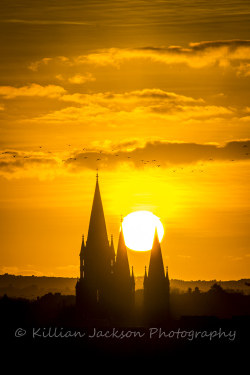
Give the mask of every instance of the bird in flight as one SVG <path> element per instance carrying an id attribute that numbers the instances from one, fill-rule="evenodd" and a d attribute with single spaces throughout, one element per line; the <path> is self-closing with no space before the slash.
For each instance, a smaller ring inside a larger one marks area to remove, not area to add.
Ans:
<path id="1" fill-rule="evenodd" d="M 100 160 L 102 159 L 96 159 L 96 161 Z"/>
<path id="2" fill-rule="evenodd" d="M 160 165 L 157 165 L 157 167 L 160 167 Z"/>

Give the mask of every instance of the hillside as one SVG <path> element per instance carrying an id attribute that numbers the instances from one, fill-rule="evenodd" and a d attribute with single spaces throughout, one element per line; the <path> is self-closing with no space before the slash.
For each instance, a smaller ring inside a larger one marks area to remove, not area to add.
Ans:
<path id="1" fill-rule="evenodd" d="M 7 274 L 0 275 L 0 296 L 6 294 L 11 297 L 20 297 L 34 299 L 38 296 L 42 296 L 48 293 L 60 293 L 64 295 L 75 295 L 75 287 L 77 279 L 75 278 L 53 277 L 22 276 L 18 276 Z M 221 284 L 222 288 L 231 291 L 241 292 L 245 294 L 250 294 L 250 287 L 245 284 L 246 282 L 250 283 L 250 279 L 246 279 L 225 281 L 213 280 L 207 281 L 205 280 L 187 281 L 172 279 L 170 281 L 171 293 L 176 294 L 186 292 L 190 287 L 193 291 L 197 287 L 203 292 L 207 291 L 215 283 Z M 143 289 L 143 276 L 139 276 L 135 278 L 136 282 L 136 290 Z"/>

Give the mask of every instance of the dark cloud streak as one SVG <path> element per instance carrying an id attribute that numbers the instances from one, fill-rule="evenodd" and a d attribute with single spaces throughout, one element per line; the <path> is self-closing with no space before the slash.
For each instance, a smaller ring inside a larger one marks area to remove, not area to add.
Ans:
<path id="1" fill-rule="evenodd" d="M 147 142 L 144 147 L 138 147 L 131 151 L 120 151 L 115 153 L 105 152 L 103 151 L 100 158 L 100 153 L 75 153 L 76 161 L 67 159 L 67 163 L 74 165 L 74 170 L 87 168 L 94 169 L 98 166 L 100 166 L 105 169 L 108 168 L 115 168 L 124 163 L 130 163 L 136 168 L 145 168 L 146 165 L 156 166 L 160 163 L 161 167 L 170 167 L 176 165 L 191 165 L 201 161 L 202 162 L 212 162 L 211 158 L 215 162 L 226 162 L 230 163 L 233 158 L 235 161 L 250 160 L 246 150 L 250 149 L 250 140 L 244 141 L 232 141 L 227 143 L 222 147 L 211 144 L 184 143 L 159 141 Z M 100 161 L 96 161 L 97 157 L 102 159 Z M 246 148 L 242 147 L 246 144 Z M 83 159 L 87 156 L 87 159 Z"/>

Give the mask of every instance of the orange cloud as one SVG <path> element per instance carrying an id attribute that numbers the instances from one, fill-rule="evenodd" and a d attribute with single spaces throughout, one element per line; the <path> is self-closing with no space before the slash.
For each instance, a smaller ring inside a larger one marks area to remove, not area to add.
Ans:
<path id="1" fill-rule="evenodd" d="M 32 118 L 26 121 L 33 122 L 47 121 L 45 122 L 72 121 L 82 122 L 92 124 L 93 118 L 98 122 L 106 123 L 110 126 L 117 126 L 127 123 L 137 123 L 146 119 L 150 116 L 154 119 L 160 118 L 174 122 L 186 121 L 190 119 L 202 119 L 228 116 L 234 114 L 235 109 L 219 106 L 206 105 L 203 99 L 197 99 L 157 89 L 145 89 L 118 94 L 111 92 L 92 94 L 82 94 L 78 93 L 70 94 L 64 94 L 57 96 L 60 101 L 76 103 L 80 105 L 80 107 L 71 106 L 46 114 L 41 117 Z"/>
<path id="2" fill-rule="evenodd" d="M 40 60 L 30 64 L 29 68 L 28 66 L 29 69 L 34 71 L 38 71 L 39 66 L 42 64 L 47 65 L 50 60 L 52 60 L 52 58 L 44 58 Z"/>
<path id="3" fill-rule="evenodd" d="M 97 50 L 88 54 L 79 56 L 71 61 L 71 64 L 76 65 L 84 64 L 105 65 L 112 65 L 118 67 L 125 61 L 133 59 L 144 58 L 167 64 L 175 64 L 184 63 L 194 68 L 200 68 L 217 63 L 222 66 L 229 64 L 232 60 L 249 60 L 250 44 L 250 40 L 228 40 L 222 41 L 209 41 L 189 44 L 189 48 L 184 48 L 180 46 L 160 47 L 162 48 L 152 47 L 147 47 L 136 49 L 122 49 L 114 48 Z"/>
<path id="4" fill-rule="evenodd" d="M 141 169 L 148 167 L 159 168 L 186 167 L 200 163 L 208 165 L 214 165 L 218 162 L 229 163 L 240 161 L 250 162 L 250 157 L 247 152 L 250 148 L 250 140 L 238 140 L 226 142 L 224 146 L 220 146 L 216 144 L 206 144 L 175 142 L 171 142 L 161 139 L 144 140 L 134 139 L 129 139 L 122 142 L 106 142 L 104 145 L 97 142 L 91 147 L 85 150 L 75 150 L 70 152 L 53 155 L 45 154 L 41 152 L 37 153 L 25 153 L 14 150 L 4 151 L 1 153 L 0 168 L 1 174 L 7 178 L 24 176 L 28 177 L 51 178 L 61 174 L 77 173 L 87 169 L 95 170 L 97 166 L 101 166 L 103 170 L 108 170 L 115 169 L 122 164 L 129 164 L 132 168 Z M 101 145 L 103 149 L 100 151 Z"/>
<path id="5" fill-rule="evenodd" d="M 25 86 L 17 88 L 12 86 L 0 86 L 0 96 L 1 96 L 5 99 L 12 99 L 21 96 L 27 96 L 29 97 L 36 96 L 53 98 L 57 98 L 59 97 L 66 92 L 63 87 L 52 85 L 43 86 L 36 84 L 33 83 L 28 86 Z"/>
<path id="6" fill-rule="evenodd" d="M 71 76 L 68 80 L 70 83 L 79 84 L 87 82 L 90 82 L 95 81 L 95 77 L 90 73 L 88 71 L 85 75 L 79 74 L 81 73 L 75 74 L 72 78 Z"/>
<path id="7" fill-rule="evenodd" d="M 237 69 L 237 76 L 243 76 L 245 77 L 250 76 L 250 63 L 240 63 L 240 65 Z"/>

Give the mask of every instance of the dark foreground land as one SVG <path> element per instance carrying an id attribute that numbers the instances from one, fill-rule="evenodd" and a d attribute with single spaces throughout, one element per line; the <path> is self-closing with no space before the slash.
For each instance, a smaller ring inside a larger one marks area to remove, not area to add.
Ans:
<path id="1" fill-rule="evenodd" d="M 79 317 L 75 308 L 75 295 L 64 296 L 59 293 L 54 294 L 50 293 L 33 301 L 26 299 L 11 298 L 6 295 L 0 299 L 0 319 L 1 339 L 4 348 L 17 353 L 47 353 L 51 355 L 56 351 L 69 358 L 76 357 L 80 352 L 81 360 L 85 361 L 94 355 L 98 359 L 112 360 L 131 359 L 151 361 L 160 360 L 164 361 L 176 358 L 177 364 L 179 360 L 192 361 L 202 357 L 212 360 L 219 359 L 226 362 L 238 359 L 245 360 L 249 357 L 250 319 L 250 295 L 239 293 L 228 293 L 216 284 L 207 292 L 190 291 L 180 294 L 170 294 L 170 315 L 158 320 L 151 320 L 145 317 L 142 304 L 138 304 L 132 314 L 121 319 L 108 316 L 100 316 L 85 318 Z"/>

